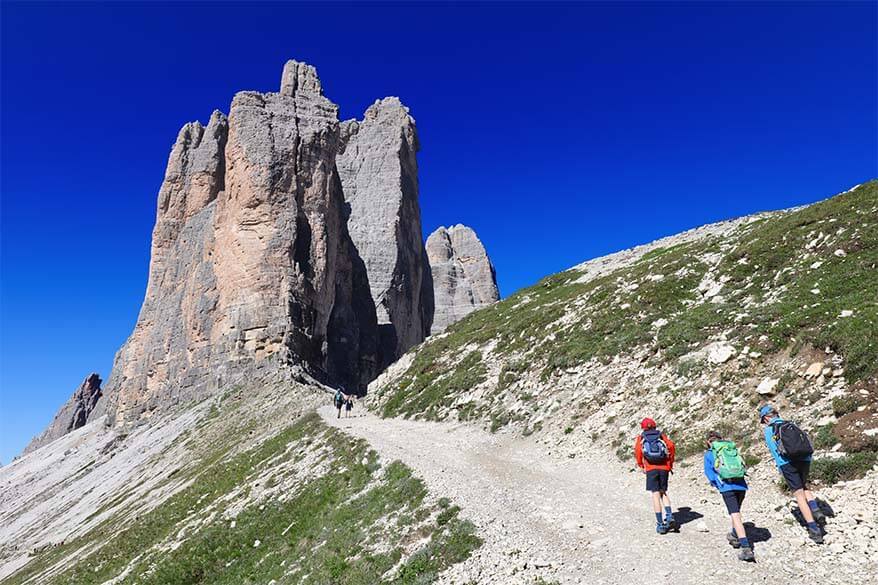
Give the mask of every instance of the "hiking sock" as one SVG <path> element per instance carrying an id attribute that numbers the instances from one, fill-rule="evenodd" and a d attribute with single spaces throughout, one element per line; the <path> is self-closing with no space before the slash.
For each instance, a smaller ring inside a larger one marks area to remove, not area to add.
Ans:
<path id="1" fill-rule="evenodd" d="M 673 515 L 671 507 L 667 506 L 664 507 L 665 513 L 666 522 L 669 523 L 674 520 L 673 519 Z"/>
<path id="2" fill-rule="evenodd" d="M 663 524 L 662 515 L 660 512 L 656 512 L 658 513 L 655 513 L 657 525 L 659 525 Z"/>
<path id="3" fill-rule="evenodd" d="M 742 538 L 739 538 L 739 541 L 742 548 L 751 548 L 750 540 L 746 537 Z"/>
<path id="4" fill-rule="evenodd" d="M 808 505 L 810 509 L 812 512 L 817 511 L 819 510 L 819 506 L 816 500 L 808 500 Z"/>
<path id="5" fill-rule="evenodd" d="M 812 531 L 819 531 L 819 528 L 816 522 L 808 522 L 807 525 L 808 529 Z"/>

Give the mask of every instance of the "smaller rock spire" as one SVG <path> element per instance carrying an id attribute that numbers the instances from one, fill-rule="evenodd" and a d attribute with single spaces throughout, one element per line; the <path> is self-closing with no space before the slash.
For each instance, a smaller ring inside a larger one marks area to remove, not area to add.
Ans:
<path id="1" fill-rule="evenodd" d="M 310 65 L 293 60 L 288 60 L 284 67 L 281 80 L 280 95 L 293 96 L 300 92 L 322 95 L 322 88 L 317 73 L 316 68 Z"/>

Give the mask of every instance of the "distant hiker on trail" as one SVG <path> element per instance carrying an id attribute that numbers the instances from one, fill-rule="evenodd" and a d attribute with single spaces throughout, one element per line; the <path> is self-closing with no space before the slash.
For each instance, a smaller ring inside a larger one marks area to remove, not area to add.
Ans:
<path id="1" fill-rule="evenodd" d="M 641 423 L 642 433 L 635 439 L 634 452 L 636 463 L 646 473 L 646 490 L 651 492 L 656 521 L 656 533 L 665 534 L 672 530 L 680 530 L 674 519 L 670 500 L 667 494 L 669 474 L 672 473 L 675 454 L 675 446 L 672 440 L 664 433 L 657 430 L 655 420 L 648 418 L 644 418 Z M 664 506 L 664 519 L 662 513 L 662 506 Z"/>
<path id="2" fill-rule="evenodd" d="M 339 388 L 334 395 L 334 405 L 338 412 L 337 418 L 341 418 L 341 410 L 348 398 Z"/>
<path id="3" fill-rule="evenodd" d="M 710 484 L 720 492 L 731 519 L 732 528 L 726 539 L 733 548 L 739 549 L 738 558 L 743 561 L 755 562 L 755 556 L 742 521 L 741 508 L 748 487 L 746 483 L 744 462 L 734 442 L 723 440 L 719 432 L 711 431 L 707 437 L 704 455 L 704 473 Z"/>
<path id="4" fill-rule="evenodd" d="M 354 399 L 353 396 L 348 396 L 345 401 L 345 404 L 346 418 L 350 417 L 350 416 L 353 406 Z"/>
<path id="5" fill-rule="evenodd" d="M 759 410 L 760 423 L 764 425 L 764 438 L 779 470 L 794 496 L 807 527 L 809 537 L 817 544 L 823 544 L 823 531 L 820 525 L 825 525 L 826 518 L 808 487 L 808 478 L 813 451 L 813 447 L 809 438 L 794 422 L 782 419 L 776 409 L 771 405 L 764 405 Z"/>

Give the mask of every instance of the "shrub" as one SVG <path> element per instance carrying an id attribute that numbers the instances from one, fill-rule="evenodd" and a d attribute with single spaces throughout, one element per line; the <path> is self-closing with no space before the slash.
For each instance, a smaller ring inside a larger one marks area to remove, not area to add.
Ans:
<path id="1" fill-rule="evenodd" d="M 813 434 L 813 443 L 815 448 L 822 449 L 831 449 L 838 441 L 833 432 L 835 425 L 836 424 L 832 423 L 830 424 L 818 427 Z"/>
<path id="2" fill-rule="evenodd" d="M 813 460 L 811 468 L 811 474 L 812 478 L 828 485 L 834 484 L 840 481 L 846 481 L 861 478 L 873 467 L 878 459 L 878 451 L 864 451 L 837 458 L 831 458 L 827 457 Z"/>
<path id="3" fill-rule="evenodd" d="M 838 417 L 844 416 L 846 414 L 856 411 L 859 407 L 863 405 L 863 401 L 860 396 L 853 394 L 849 394 L 833 399 L 832 406 L 834 414 Z"/>

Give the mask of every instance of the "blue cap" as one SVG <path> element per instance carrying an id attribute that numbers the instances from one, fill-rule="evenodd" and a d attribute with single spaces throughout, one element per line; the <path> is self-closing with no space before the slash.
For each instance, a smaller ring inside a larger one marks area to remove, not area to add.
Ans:
<path id="1" fill-rule="evenodd" d="M 761 418 L 770 414 L 774 412 L 776 412 L 773 406 L 769 404 L 766 404 L 759 409 L 759 413 L 760 417 Z"/>

